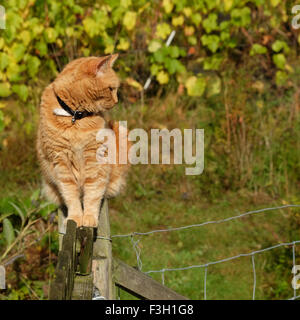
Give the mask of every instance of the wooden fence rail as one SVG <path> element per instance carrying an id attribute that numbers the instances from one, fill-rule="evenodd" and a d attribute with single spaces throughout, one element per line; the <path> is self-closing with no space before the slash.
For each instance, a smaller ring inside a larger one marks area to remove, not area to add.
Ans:
<path id="1" fill-rule="evenodd" d="M 187 298 L 166 287 L 145 274 L 119 260 L 112 257 L 112 247 L 110 235 L 110 228 L 107 199 L 101 203 L 99 225 L 98 229 L 84 227 L 76 228 L 76 222 L 69 220 L 65 229 L 63 214 L 64 213 L 60 212 L 59 220 L 60 242 L 60 250 L 54 278 L 50 288 L 50 300 L 92 300 L 95 288 L 99 292 L 104 299 L 113 300 L 116 296 L 116 288 L 118 287 L 141 299 L 156 300 L 186 300 Z"/>

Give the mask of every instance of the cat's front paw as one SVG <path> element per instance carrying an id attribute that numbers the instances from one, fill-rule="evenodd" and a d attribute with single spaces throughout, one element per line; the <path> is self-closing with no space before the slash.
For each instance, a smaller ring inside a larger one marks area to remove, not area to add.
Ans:
<path id="1" fill-rule="evenodd" d="M 108 162 L 107 156 L 108 152 L 108 145 L 105 143 L 103 143 L 97 150 L 96 154 L 96 158 L 99 163 L 102 164 L 107 164 Z"/>
<path id="2" fill-rule="evenodd" d="M 97 218 L 93 215 L 85 215 L 84 214 L 83 219 L 82 225 L 86 227 L 91 227 L 96 228 L 98 225 L 98 218 Z"/>

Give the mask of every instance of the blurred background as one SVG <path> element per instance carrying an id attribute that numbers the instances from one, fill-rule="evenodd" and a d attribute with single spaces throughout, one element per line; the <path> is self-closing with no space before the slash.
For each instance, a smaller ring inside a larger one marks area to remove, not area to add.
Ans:
<path id="1" fill-rule="evenodd" d="M 203 174 L 198 176 L 185 176 L 185 165 L 136 165 L 131 167 L 126 192 L 109 202 L 112 234 L 120 234 L 181 226 L 230 217 L 250 210 L 299 203 L 299 137 L 300 78 L 299 69 L 300 31 L 292 28 L 292 7 L 298 3 L 290 0 L 165 0 L 161 1 L 131 0 L 50 0 L 0 0 L 6 12 L 6 29 L 0 29 L 0 264 L 6 264 L 7 290 L 0 290 L 0 299 L 47 299 L 57 259 L 58 243 L 56 208 L 40 197 L 40 173 L 36 157 L 35 144 L 41 93 L 69 61 L 81 56 L 100 56 L 118 52 L 120 56 L 114 67 L 121 80 L 118 105 L 108 114 L 108 118 L 127 120 L 129 129 L 142 128 L 148 131 L 152 128 L 201 128 L 205 130 L 205 166 Z M 205 263 L 267 247 L 278 243 L 299 240 L 300 210 L 296 208 L 286 208 L 216 225 L 135 238 L 142 262 L 142 271 L 165 268 L 173 268 Z M 283 247 L 256 256 L 257 299 L 286 299 L 293 295 L 291 270 L 293 265 L 292 249 Z M 251 299 L 253 282 L 251 258 L 245 257 L 208 268 L 207 299 Z M 192 299 L 203 299 L 204 269 L 165 273 L 165 285 Z M 129 238 L 114 238 L 113 254 L 131 265 L 137 264 L 135 251 Z M 164 44 L 173 30 L 177 32 L 169 48 Z M 152 81 L 148 89 L 142 87 L 151 75 Z M 120 292 L 121 299 L 130 298 L 126 293 Z M 160 274 L 153 274 L 154 278 L 161 282 Z M 299 256 L 296 247 L 296 263 Z"/>

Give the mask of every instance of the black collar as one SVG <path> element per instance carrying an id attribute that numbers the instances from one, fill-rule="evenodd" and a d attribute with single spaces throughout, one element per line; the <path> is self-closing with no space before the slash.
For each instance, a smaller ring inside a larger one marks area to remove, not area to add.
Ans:
<path id="1" fill-rule="evenodd" d="M 75 111 L 68 106 L 59 96 L 55 93 L 57 100 L 61 107 L 68 113 L 72 116 L 72 123 L 74 124 L 76 120 L 79 120 L 85 117 L 92 116 L 95 114 L 93 112 L 89 112 L 85 110 L 84 111 L 80 111 L 76 110 Z"/>

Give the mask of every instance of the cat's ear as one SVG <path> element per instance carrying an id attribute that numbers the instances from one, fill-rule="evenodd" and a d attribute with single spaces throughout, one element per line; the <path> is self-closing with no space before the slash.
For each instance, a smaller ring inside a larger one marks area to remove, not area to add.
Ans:
<path id="1" fill-rule="evenodd" d="M 114 54 L 110 56 L 109 64 L 111 68 L 112 68 L 119 55 L 120 54 Z"/>
<path id="2" fill-rule="evenodd" d="M 108 56 L 103 59 L 98 63 L 97 68 L 97 75 L 100 76 L 104 74 L 109 68 L 112 68 L 114 63 L 118 57 L 118 54 L 114 54 L 109 56 Z"/>

